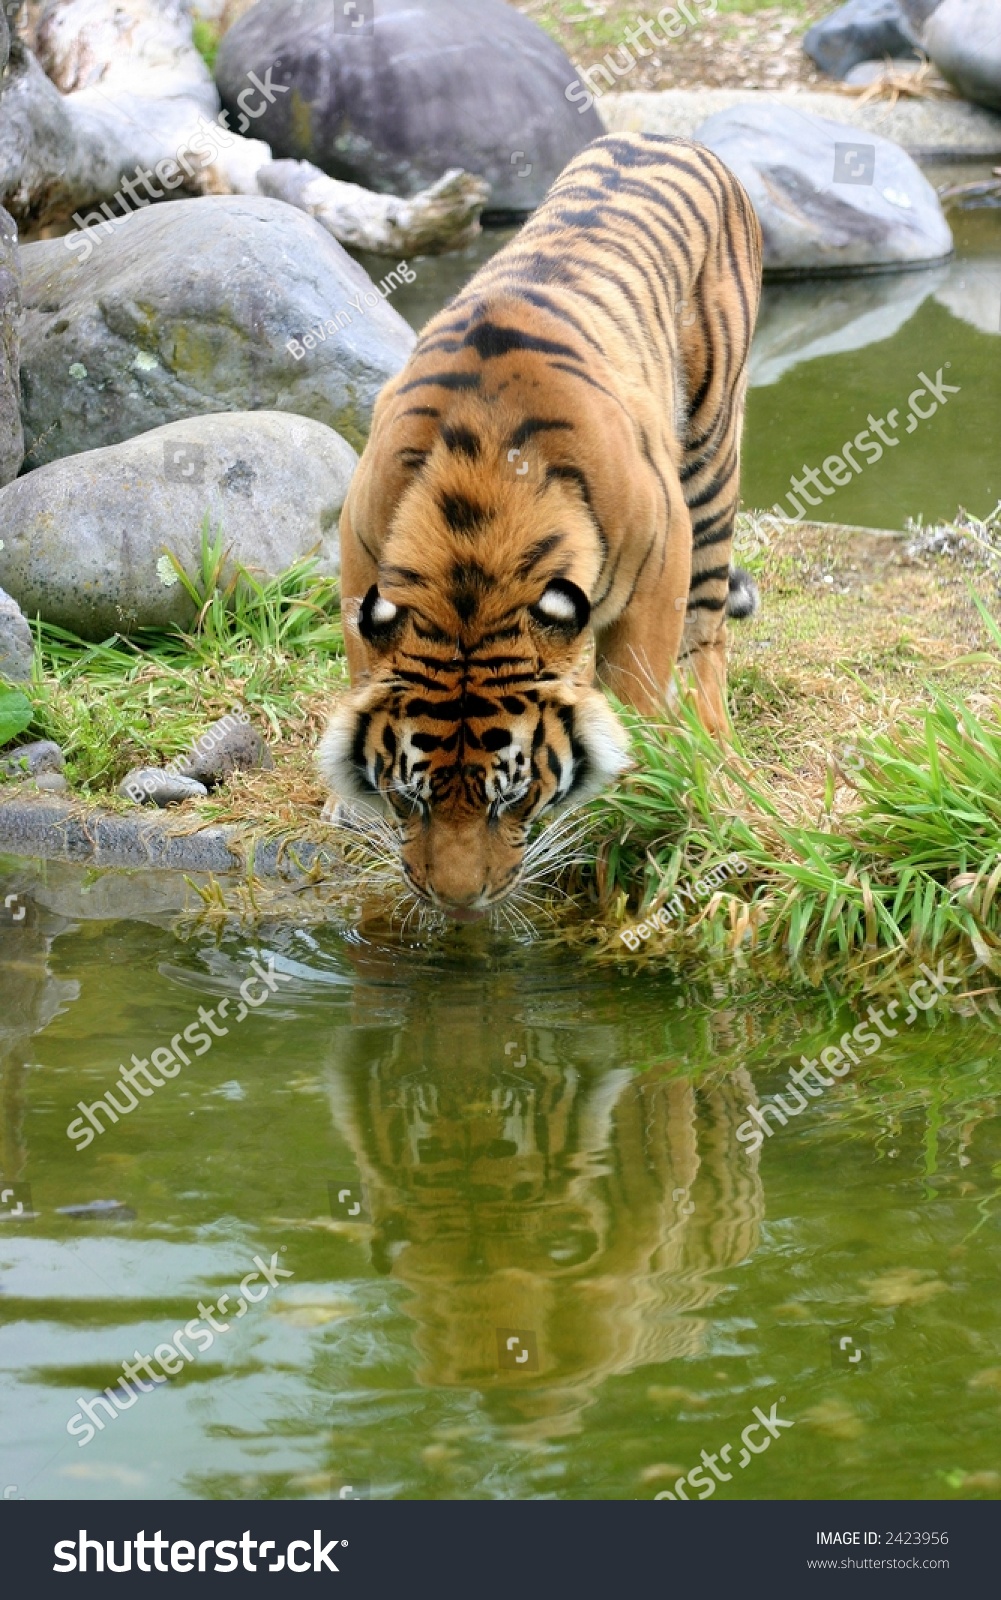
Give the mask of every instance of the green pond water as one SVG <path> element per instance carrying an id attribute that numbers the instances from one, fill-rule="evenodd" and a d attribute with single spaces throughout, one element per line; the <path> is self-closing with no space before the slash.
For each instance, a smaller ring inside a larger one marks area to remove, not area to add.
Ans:
<path id="1" fill-rule="evenodd" d="M 860 472 L 836 466 L 822 489 L 806 484 L 818 505 L 798 501 L 809 519 L 902 530 L 908 518 L 952 519 L 960 506 L 983 518 L 1001 501 L 1001 206 L 949 212 L 957 253 L 951 261 L 921 271 L 766 284 L 753 351 L 744 447 L 743 498 L 745 506 L 768 510 L 778 502 L 787 516 L 797 509 L 785 499 L 805 468 L 817 470 L 866 430 L 871 439 L 852 451 Z M 417 329 L 463 286 L 476 267 L 512 235 L 493 229 L 465 253 L 415 262 L 416 281 L 393 291 L 392 304 Z M 909 427 L 909 396 L 925 387 L 920 374 L 952 388 L 934 408 L 926 392 L 916 406 L 931 415 Z M 932 183 L 967 182 L 990 175 L 988 167 L 928 168 Z M 391 264 L 381 258 L 360 256 L 376 283 L 384 280 Z M 869 416 L 884 423 L 885 444 L 872 432 Z"/>
<path id="2" fill-rule="evenodd" d="M 861 1022 L 868 1000 L 843 1001 L 823 989 L 761 990 L 749 975 L 694 988 L 469 929 L 425 940 L 279 925 L 217 934 L 162 914 L 169 888 L 6 862 L 0 868 L 0 945 L 0 1149 L 7 1196 L 0 1225 L 0 1487 L 8 1498 L 328 1497 L 342 1491 L 379 1498 L 654 1498 L 709 1454 L 719 1461 L 718 1498 L 995 1498 L 1001 1495 L 1001 1067 L 994 1030 L 939 1003 L 907 1024 L 897 1009 L 895 1032 L 753 1151 L 747 1109 L 784 1090 L 791 1070 Z M 85 1443 L 66 1429 L 82 1405 L 199 1316 L 199 1302 L 223 1327 L 166 1383 L 118 1392 L 132 1403 Z M 181 1040 L 179 1069 L 79 1152 L 65 1129 L 117 1081 L 121 1065 Z M 256 1257 L 288 1274 L 240 1316 L 237 1297 Z M 274 973 L 275 995 L 236 1021 L 253 960 Z M 222 1007 L 230 1029 L 198 1057 L 198 1009 Z M 96 1201 L 120 1203 L 119 1216 L 60 1213 Z M 741 1447 L 758 1407 L 778 1436 L 756 1430 Z"/>

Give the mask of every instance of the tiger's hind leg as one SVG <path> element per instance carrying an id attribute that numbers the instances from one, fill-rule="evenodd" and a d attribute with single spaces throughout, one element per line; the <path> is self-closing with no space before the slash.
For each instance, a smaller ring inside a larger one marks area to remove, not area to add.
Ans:
<path id="1" fill-rule="evenodd" d="M 693 691 L 698 715 L 708 732 L 721 736 L 728 728 L 727 693 L 727 648 L 726 629 L 731 578 L 731 557 L 736 495 L 715 499 L 713 507 L 693 510 L 693 539 L 692 566 L 678 670 L 683 680 L 687 678 Z"/>
<path id="2" fill-rule="evenodd" d="M 683 475 L 684 490 L 692 521 L 691 573 L 679 664 L 680 674 L 691 682 L 700 719 L 710 733 L 722 735 L 729 725 L 727 706 L 727 616 L 748 616 L 755 608 L 757 596 L 752 579 L 732 567 L 732 544 L 739 493 L 739 449 L 743 418 L 745 377 L 742 371 L 736 385 L 717 412 L 709 439 L 697 436 L 686 447 Z M 691 418 L 689 438 L 698 433 L 698 418 Z"/>
<path id="3" fill-rule="evenodd" d="M 692 676 L 699 716 L 709 731 L 722 734 L 728 726 L 726 693 L 727 615 L 746 615 L 753 607 L 754 587 L 749 577 L 731 574 L 732 541 L 739 496 L 740 451 L 747 380 L 747 363 L 758 305 L 761 277 L 761 234 L 747 196 L 732 176 L 723 176 L 724 201 L 721 228 L 705 260 L 695 288 L 693 313 L 680 324 L 687 411 L 681 433 L 683 451 L 681 477 L 692 525 L 691 575 L 679 666 Z"/>

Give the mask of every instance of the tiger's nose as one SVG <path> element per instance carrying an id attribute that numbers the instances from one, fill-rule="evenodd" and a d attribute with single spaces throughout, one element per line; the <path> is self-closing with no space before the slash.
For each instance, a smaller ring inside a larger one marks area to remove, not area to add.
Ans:
<path id="1" fill-rule="evenodd" d="M 486 905 L 487 885 L 483 884 L 480 888 L 466 892 L 444 891 L 434 884 L 429 885 L 436 906 L 457 921 L 466 923 L 477 921 L 486 914 Z"/>

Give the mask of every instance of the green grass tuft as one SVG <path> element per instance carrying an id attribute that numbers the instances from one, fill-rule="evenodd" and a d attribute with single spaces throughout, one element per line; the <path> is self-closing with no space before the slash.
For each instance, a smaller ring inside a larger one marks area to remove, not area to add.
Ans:
<path id="1" fill-rule="evenodd" d="M 263 581 L 241 565 L 229 572 L 222 536 L 203 526 L 200 572 L 187 575 L 172 556 L 169 560 L 197 614 L 191 629 L 142 630 L 129 640 L 116 636 L 100 644 L 88 644 L 52 624 L 35 623 L 37 654 L 35 683 L 28 691 L 33 711 L 30 736 L 54 739 L 65 751 L 70 782 L 88 794 L 112 790 L 132 766 L 159 764 L 187 750 L 208 723 L 238 704 L 267 724 L 276 740 L 301 737 L 316 719 L 315 705 L 345 683 L 338 580 L 318 573 L 315 557 L 301 559 L 279 577 Z"/>
<path id="2" fill-rule="evenodd" d="M 705 733 L 692 710 L 683 707 L 676 726 L 658 726 L 627 713 L 638 768 L 617 791 L 595 803 L 595 836 L 601 840 L 598 880 L 601 897 L 616 921 L 640 920 L 712 865 L 735 851 L 751 869 L 691 911 L 686 928 L 653 937 L 649 947 L 662 949 L 683 940 L 720 949 L 748 946 L 781 953 L 789 960 L 894 952 L 917 960 L 952 952 L 967 962 L 1001 972 L 1001 722 L 997 708 L 980 717 L 954 697 L 932 689 L 930 709 L 905 713 L 892 731 L 873 738 L 859 736 L 845 767 L 830 761 L 826 790 L 815 821 L 791 801 L 798 791 L 795 774 L 750 761 L 738 740 L 723 747 Z M 1000 645 L 996 624 L 984 617 Z"/>
<path id="3" fill-rule="evenodd" d="M 192 21 L 192 38 L 195 48 L 202 57 L 210 72 L 214 71 L 215 64 L 222 37 L 222 33 L 217 23 L 196 16 Z"/>

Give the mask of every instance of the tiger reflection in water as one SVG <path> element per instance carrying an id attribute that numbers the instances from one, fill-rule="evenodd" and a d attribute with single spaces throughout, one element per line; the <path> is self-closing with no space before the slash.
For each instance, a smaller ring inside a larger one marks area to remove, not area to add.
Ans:
<path id="1" fill-rule="evenodd" d="M 574 1433 L 604 1378 L 701 1352 L 708 1328 L 704 1313 L 727 1283 L 721 1275 L 756 1249 L 764 1204 L 756 1163 L 735 1140 L 735 1129 L 756 1095 L 743 1069 L 706 1088 L 667 1075 L 668 1062 L 640 1074 L 608 1066 L 609 1059 L 628 1059 L 628 1043 L 619 1027 L 509 1027 L 480 993 L 464 1009 L 453 993 L 439 1008 L 427 994 L 421 1020 L 393 1027 L 384 1055 L 373 1061 L 373 1033 L 365 1026 L 340 1033 L 328 1082 L 335 1122 L 351 1147 L 368 1197 L 375 1265 L 407 1286 L 421 1384 L 481 1389 L 494 1419 L 532 1437 Z M 528 1330 L 536 1334 L 538 1369 L 499 1369 L 497 1329 Z M 386 1029 L 386 990 L 374 994 L 372 1022 Z M 423 1062 L 440 1059 L 446 1041 L 447 1065 L 432 1072 Z"/>

